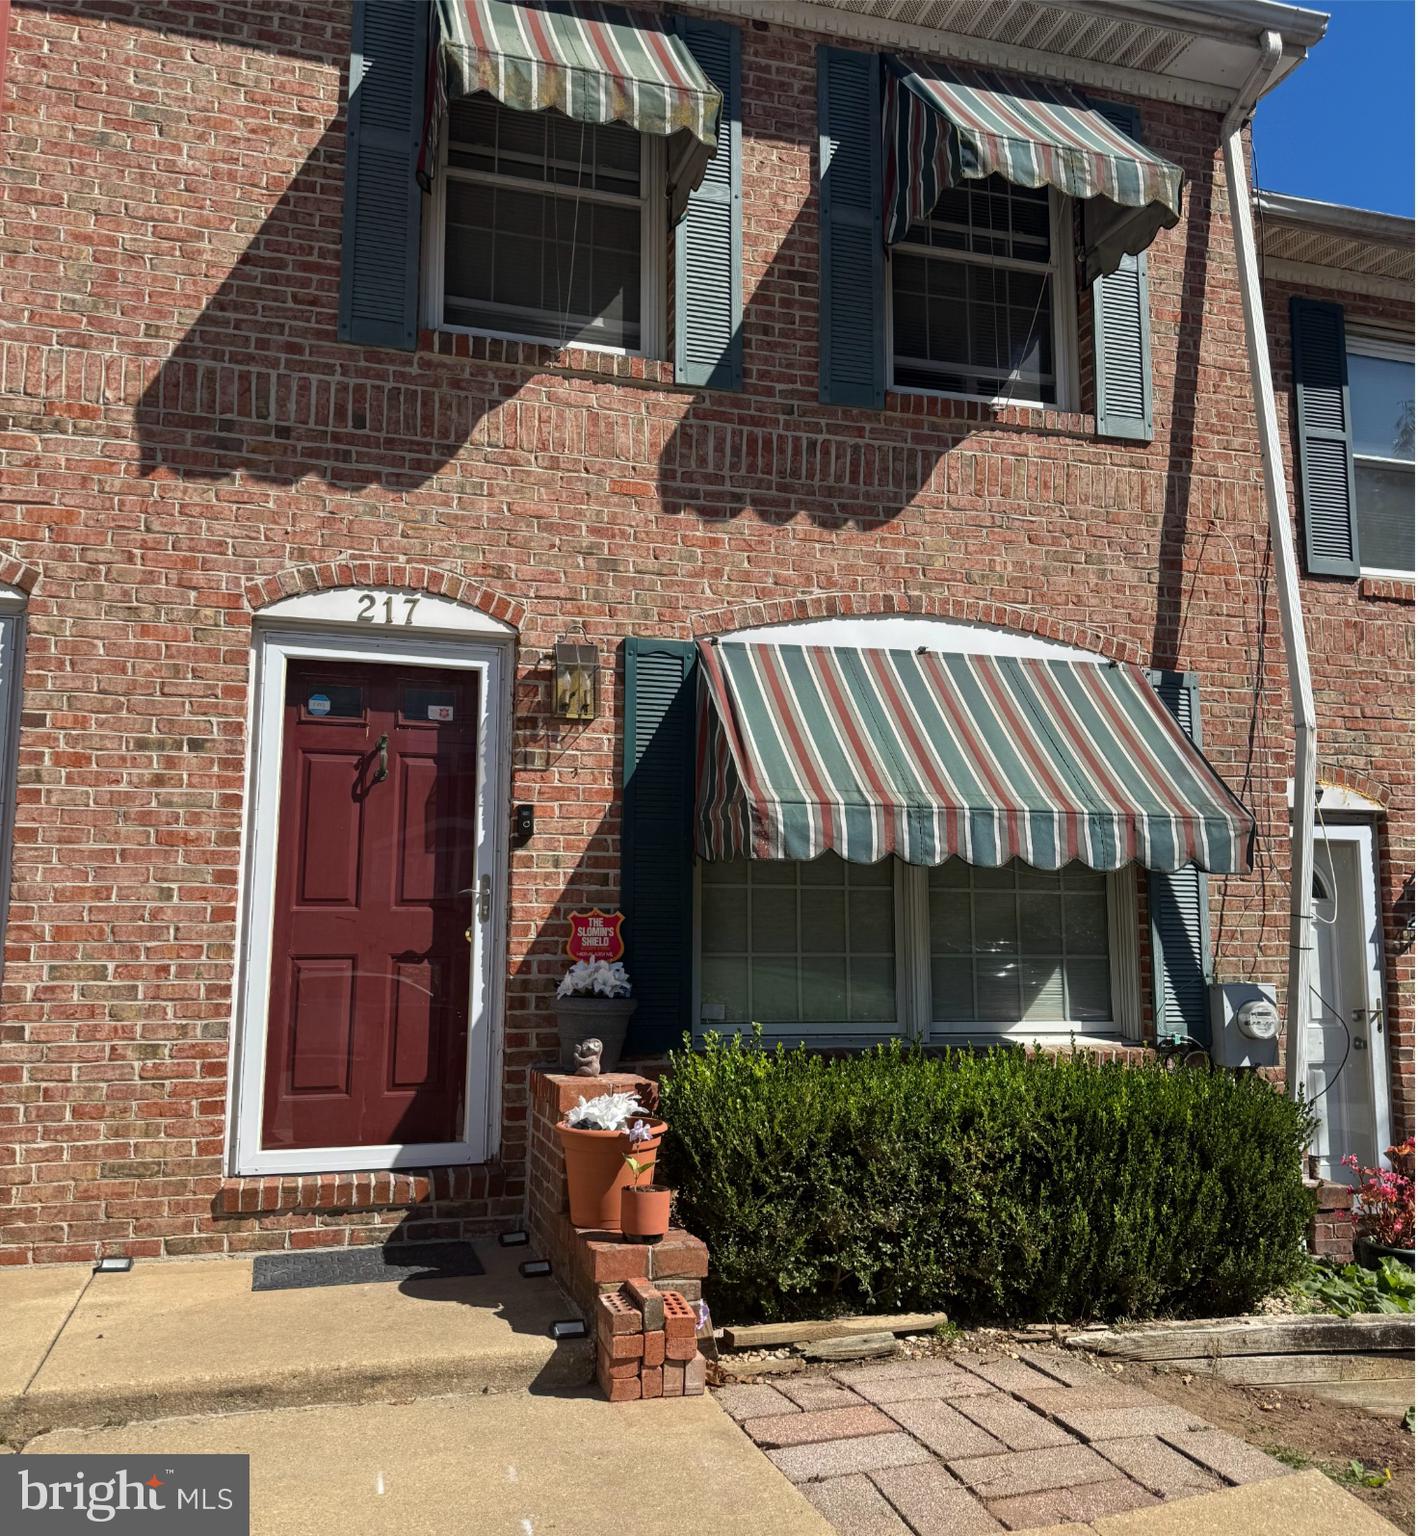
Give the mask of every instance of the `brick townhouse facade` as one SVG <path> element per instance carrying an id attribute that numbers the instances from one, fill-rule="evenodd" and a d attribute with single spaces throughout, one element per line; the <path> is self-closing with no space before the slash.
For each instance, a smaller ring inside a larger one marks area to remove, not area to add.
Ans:
<path id="1" fill-rule="evenodd" d="M 1033 5 L 947 6 L 953 31 L 823 3 L 627 12 L 656 68 L 702 68 L 724 98 L 716 123 L 612 128 L 451 92 L 428 105 L 421 27 L 451 28 L 455 8 L 322 0 L 159 9 L 123 0 L 16 4 L 8 41 L 0 276 L 0 623 L 5 624 L 7 883 L 0 1034 L 0 1262 L 220 1253 L 495 1231 L 524 1213 L 530 1069 L 556 1057 L 553 1005 L 571 910 L 622 907 L 638 1000 L 626 1056 L 652 1060 L 704 1025 L 850 1044 L 903 1030 L 930 1039 L 1086 1039 L 1139 1052 L 1158 1027 L 1205 1037 L 1207 978 L 1285 987 L 1292 733 L 1220 133 L 1267 28 L 1281 34 L 1279 79 L 1323 33 L 1323 18 L 1282 6 L 1156 6 L 1153 24 Z M 1256 826 L 1250 872 L 962 863 L 694 859 L 696 640 L 795 645 L 989 657 L 1157 681 Z M 951 214 L 884 254 L 850 171 L 877 178 L 882 58 L 953 60 L 1071 86 L 1182 181 L 1176 220 L 1093 275 L 1088 201 L 996 177 L 951 191 Z M 1374 827 L 1392 1135 L 1412 1129 L 1412 576 L 1306 578 L 1324 784 L 1356 796 L 1336 818 Z M 1272 355 L 1290 442 L 1287 289 L 1268 281 Z M 557 689 L 557 645 L 591 648 L 596 666 L 571 711 Z"/>

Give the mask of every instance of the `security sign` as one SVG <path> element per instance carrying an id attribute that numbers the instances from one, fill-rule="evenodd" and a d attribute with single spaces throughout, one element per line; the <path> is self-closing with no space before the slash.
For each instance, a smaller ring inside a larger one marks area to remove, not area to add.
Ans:
<path id="1" fill-rule="evenodd" d="M 571 930 L 567 945 L 567 954 L 575 961 L 617 961 L 624 955 L 624 944 L 621 931 L 624 918 L 620 911 L 606 912 L 598 909 L 572 913 L 569 918 Z"/>

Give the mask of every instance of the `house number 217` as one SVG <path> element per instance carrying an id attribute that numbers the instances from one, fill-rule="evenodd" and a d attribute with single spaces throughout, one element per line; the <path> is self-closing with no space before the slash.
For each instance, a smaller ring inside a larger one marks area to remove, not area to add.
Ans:
<path id="1" fill-rule="evenodd" d="M 412 625 L 419 597 L 406 595 L 397 597 L 392 594 L 380 595 L 369 591 L 358 594 L 357 622 L 369 624 L 380 623 L 387 625 L 401 623 L 406 626 Z M 398 616 L 400 603 L 402 607 L 402 619 Z"/>

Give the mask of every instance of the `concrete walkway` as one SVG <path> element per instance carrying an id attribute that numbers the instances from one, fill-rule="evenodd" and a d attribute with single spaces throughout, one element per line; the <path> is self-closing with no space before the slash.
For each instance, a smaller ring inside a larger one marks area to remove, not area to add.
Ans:
<path id="1" fill-rule="evenodd" d="M 253 1293 L 248 1260 L 140 1263 L 128 1274 L 95 1275 L 76 1267 L 0 1271 L 0 1334 L 7 1340 L 0 1369 L 0 1438 L 13 1443 L 46 1429 L 237 1409 L 367 1401 L 468 1391 L 556 1391 L 588 1385 L 594 1367 L 590 1340 L 552 1342 L 549 1324 L 577 1314 L 552 1280 L 522 1278 L 516 1268 L 526 1249 L 502 1249 L 492 1241 L 476 1244 L 485 1275 Z"/>
<path id="2" fill-rule="evenodd" d="M 1283 1464 L 1180 1408 L 1107 1378 L 1076 1356 L 1037 1350 L 1020 1358 L 967 1354 L 849 1366 L 827 1375 L 801 1376 L 719 1390 L 716 1399 L 843 1536 L 992 1536 L 1005 1530 L 1098 1531 L 1114 1536 L 1219 1531 L 1230 1533 L 1391 1532 L 1391 1527 L 1323 1477 L 1327 1525 L 1313 1518 L 1320 1505 L 1292 1491 L 1296 1479 Z M 1219 1526 L 1206 1523 L 1219 1508 Z"/>
<path id="3" fill-rule="evenodd" d="M 337 1406 L 146 1422 L 120 1428 L 54 1432 L 28 1443 L 24 1452 L 91 1454 L 233 1452 L 251 1455 L 252 1536 L 388 1536 L 583 1536 L 833 1536 L 831 1527 L 745 1438 L 709 1396 L 614 1405 L 588 1395 L 551 1397 L 524 1393 L 426 1400 L 402 1406 Z"/>

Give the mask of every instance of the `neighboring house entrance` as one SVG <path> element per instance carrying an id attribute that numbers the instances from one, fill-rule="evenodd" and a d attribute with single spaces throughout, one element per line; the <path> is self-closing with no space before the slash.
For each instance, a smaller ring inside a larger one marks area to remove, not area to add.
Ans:
<path id="1" fill-rule="evenodd" d="M 1340 1160 L 1352 1152 L 1364 1166 L 1375 1166 L 1389 1139 L 1386 1035 L 1382 999 L 1382 949 L 1376 909 L 1372 827 L 1365 825 L 1328 826 L 1315 839 L 1315 975 L 1306 1046 L 1306 1095 L 1319 1120 L 1313 1144 L 1322 1177 L 1352 1184 L 1356 1177 Z"/>
<path id="2" fill-rule="evenodd" d="M 477 809 L 478 679 L 462 671 L 325 662 L 292 665 L 287 672 L 262 1146 L 267 1149 L 455 1141 L 462 1118 Z"/>

